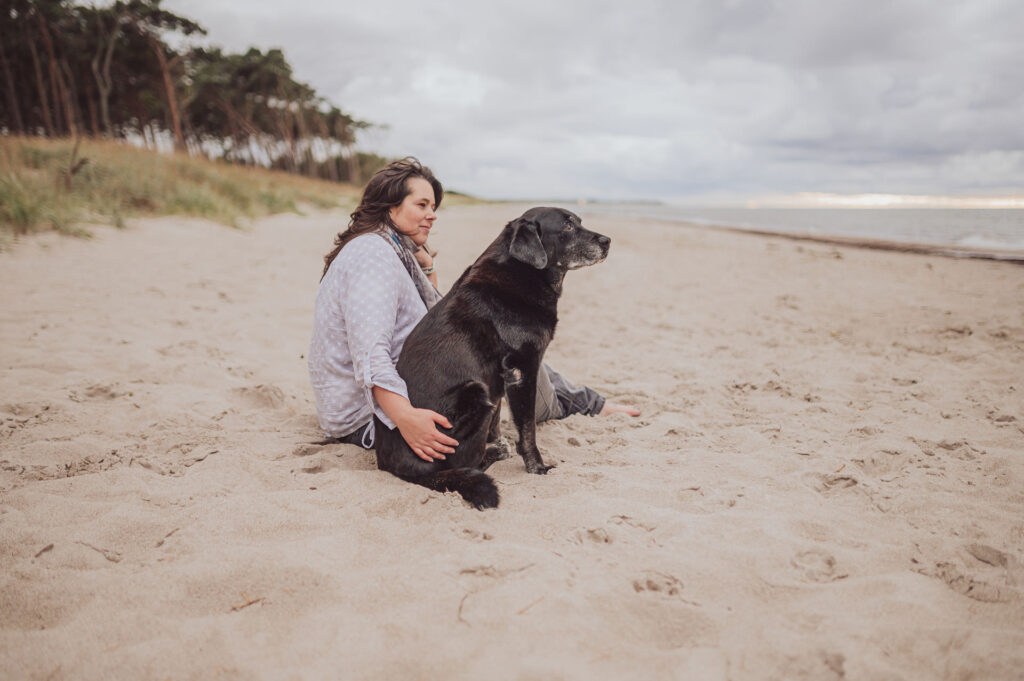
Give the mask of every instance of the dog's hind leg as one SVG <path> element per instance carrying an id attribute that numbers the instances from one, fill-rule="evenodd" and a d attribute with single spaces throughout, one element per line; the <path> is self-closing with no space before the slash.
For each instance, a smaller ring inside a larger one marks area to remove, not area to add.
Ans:
<path id="1" fill-rule="evenodd" d="M 468 381 L 450 389 L 447 393 L 448 398 L 454 403 L 448 411 L 453 415 L 451 419 L 453 426 L 449 433 L 453 437 L 460 441 L 479 432 L 484 424 L 486 424 L 496 406 L 490 399 L 486 385 L 478 381 Z"/>
<path id="2" fill-rule="evenodd" d="M 390 430 L 375 418 L 378 430 L 376 449 L 378 467 L 403 480 L 442 492 L 456 491 L 468 502 L 478 509 L 498 507 L 499 497 L 497 487 L 491 478 L 475 467 L 484 456 L 484 425 L 490 413 L 486 413 L 477 422 L 476 434 L 471 432 L 463 439 L 455 455 L 449 455 L 447 461 L 426 462 L 416 457 L 397 429 Z M 457 468 L 440 468 L 454 462 Z M 464 455 L 469 461 L 459 461 Z M 458 454 L 465 447 L 465 454 Z"/>
<path id="3" fill-rule="evenodd" d="M 491 443 L 496 441 L 501 437 L 500 426 L 501 407 L 502 399 L 503 398 L 499 397 L 492 413 L 488 430 L 487 443 Z"/>
<path id="4" fill-rule="evenodd" d="M 502 438 L 497 441 L 486 445 L 485 454 L 480 466 L 478 470 L 485 471 L 496 462 L 510 458 L 512 454 L 512 446 L 506 438 Z"/>
<path id="5" fill-rule="evenodd" d="M 486 471 L 493 463 L 509 458 L 512 453 L 512 446 L 507 438 L 501 436 L 500 430 L 501 398 L 495 405 L 488 430 L 487 441 L 484 457 L 479 467 L 480 471 Z"/>

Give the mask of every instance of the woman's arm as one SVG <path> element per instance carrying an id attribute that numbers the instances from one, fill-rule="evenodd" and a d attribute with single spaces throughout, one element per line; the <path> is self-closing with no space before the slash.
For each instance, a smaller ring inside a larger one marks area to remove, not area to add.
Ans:
<path id="1" fill-rule="evenodd" d="M 446 459 L 445 454 L 453 453 L 458 441 L 439 431 L 437 425 L 451 429 L 451 423 L 442 414 L 426 409 L 416 408 L 403 396 L 375 385 L 372 390 L 374 399 L 380 407 L 396 425 L 403 438 L 417 456 L 425 461 L 430 462 L 436 459 Z"/>
<path id="2" fill-rule="evenodd" d="M 415 408 L 410 404 L 406 385 L 399 375 L 392 358 L 393 336 L 399 311 L 399 282 L 409 276 L 390 247 L 380 239 L 360 237 L 346 246 L 344 269 L 340 272 L 339 305 L 346 322 L 348 343 L 356 382 L 364 391 L 376 414 L 388 428 L 398 427 L 402 436 L 417 455 L 428 462 L 453 452 L 458 442 L 437 430 L 437 423 L 450 428 L 450 423 L 441 415 L 429 410 Z"/>

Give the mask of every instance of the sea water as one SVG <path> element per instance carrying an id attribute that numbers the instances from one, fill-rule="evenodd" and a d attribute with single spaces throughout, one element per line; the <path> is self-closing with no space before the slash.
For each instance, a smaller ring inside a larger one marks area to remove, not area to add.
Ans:
<path id="1" fill-rule="evenodd" d="M 994 251 L 1009 250 L 1024 250 L 1024 209 L 878 208 L 750 208 L 696 207 L 654 203 L 588 203 L 566 207 L 577 212 L 585 211 L 628 218 L 646 218 L 748 229 L 767 230 L 798 234 L 876 239 L 910 243 L 968 247 Z"/>

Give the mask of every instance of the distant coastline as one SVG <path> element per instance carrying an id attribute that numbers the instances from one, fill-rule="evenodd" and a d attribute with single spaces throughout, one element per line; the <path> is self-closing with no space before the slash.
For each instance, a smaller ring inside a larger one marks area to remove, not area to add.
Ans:
<path id="1" fill-rule="evenodd" d="M 941 255 L 1024 262 L 1024 209 L 1010 208 L 737 208 L 679 206 L 651 201 L 631 202 L 565 202 L 559 205 L 578 212 L 626 218 L 644 218 L 702 226 L 712 228 L 828 243 Z"/>

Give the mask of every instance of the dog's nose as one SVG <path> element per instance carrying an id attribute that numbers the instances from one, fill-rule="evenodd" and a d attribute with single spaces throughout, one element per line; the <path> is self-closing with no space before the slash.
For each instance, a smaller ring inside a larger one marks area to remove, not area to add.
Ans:
<path id="1" fill-rule="evenodd" d="M 610 238 L 606 236 L 602 235 L 598 237 L 598 242 L 601 247 L 607 248 L 610 244 Z"/>

